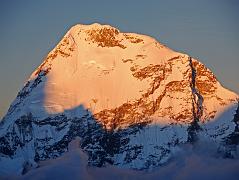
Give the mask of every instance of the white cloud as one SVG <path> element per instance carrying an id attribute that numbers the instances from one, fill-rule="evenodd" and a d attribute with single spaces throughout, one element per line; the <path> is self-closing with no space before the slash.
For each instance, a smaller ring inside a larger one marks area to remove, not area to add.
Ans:
<path id="1" fill-rule="evenodd" d="M 7 177 L 10 179 L 32 179 L 36 180 L 55 179 L 93 179 L 101 180 L 111 179 L 115 180 L 128 179 L 132 180 L 137 179 L 137 180 L 144 179 L 179 179 L 177 180 L 186 179 L 202 180 L 213 179 L 221 180 L 228 179 L 232 180 L 234 179 L 238 179 L 239 175 L 239 159 L 224 159 L 217 156 L 217 149 L 212 142 L 200 142 L 193 146 L 191 145 L 184 145 L 180 147 L 181 151 L 174 155 L 170 162 L 163 166 L 156 169 L 151 172 L 137 171 L 108 166 L 105 168 L 99 168 L 87 167 L 87 156 L 79 147 L 79 141 L 77 140 L 72 143 L 71 144 L 69 152 L 65 153 L 62 157 L 52 160 L 45 161 L 41 163 L 39 168 L 29 171 L 26 175 L 19 177 Z"/>

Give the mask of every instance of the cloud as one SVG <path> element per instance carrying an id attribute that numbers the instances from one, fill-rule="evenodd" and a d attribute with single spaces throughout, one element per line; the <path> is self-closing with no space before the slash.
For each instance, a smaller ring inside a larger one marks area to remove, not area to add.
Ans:
<path id="1" fill-rule="evenodd" d="M 71 143 L 70 150 L 61 157 L 53 160 L 48 160 L 41 163 L 39 168 L 29 171 L 26 175 L 22 176 L 8 177 L 10 179 L 22 179 L 27 180 L 34 179 L 38 180 L 53 179 L 95 179 L 99 180 L 114 179 L 114 180 L 123 179 L 137 180 L 144 179 L 173 179 L 182 180 L 189 179 L 200 180 L 215 179 L 220 180 L 229 179 L 231 180 L 238 179 L 239 175 L 239 159 L 224 159 L 217 155 L 217 147 L 211 142 L 198 142 L 197 144 L 193 145 L 188 144 L 180 146 L 180 151 L 176 152 L 168 164 L 166 164 L 149 172 L 132 170 L 119 168 L 110 165 L 104 168 L 99 168 L 87 167 L 87 156 L 79 147 L 79 141 L 77 140 Z"/>

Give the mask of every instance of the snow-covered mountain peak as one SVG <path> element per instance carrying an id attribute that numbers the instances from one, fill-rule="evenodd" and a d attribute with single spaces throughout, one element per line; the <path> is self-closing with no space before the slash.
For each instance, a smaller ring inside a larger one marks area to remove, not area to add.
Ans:
<path id="1" fill-rule="evenodd" d="M 188 55 L 174 51 L 158 42 L 149 36 L 132 33 L 124 33 L 113 27 L 99 24 L 85 25 L 78 24 L 72 27 L 53 50 L 49 53 L 42 63 L 32 74 L 11 105 L 1 124 L 0 135 L 0 157 L 4 161 L 15 164 L 18 160 L 21 167 L 22 163 L 25 168 L 29 168 L 25 163 L 33 165 L 39 161 L 58 156 L 67 150 L 68 143 L 79 135 L 82 139 L 81 147 L 89 154 L 89 163 L 98 166 L 103 166 L 107 162 L 118 166 L 141 169 L 157 166 L 166 162 L 177 148 L 178 144 L 193 142 L 201 136 L 211 139 L 226 148 L 225 140 L 231 143 L 231 137 L 237 137 L 238 125 L 238 95 L 221 86 L 215 76 L 205 65 Z M 9 157 L 15 160 L 8 160 Z"/>
<path id="2" fill-rule="evenodd" d="M 120 33 L 121 32 L 117 29 L 109 25 L 103 25 L 96 23 L 88 25 L 86 25 L 78 24 L 72 27 L 66 34 L 66 36 L 70 36 L 69 35 L 77 39 L 77 42 L 85 41 L 89 44 L 93 42 L 97 43 L 99 45 L 97 46 L 105 47 L 103 46 L 109 47 L 113 47 L 119 45 L 119 42 L 117 44 L 117 40 L 118 42 L 120 36 L 118 36 Z"/>
<path id="3" fill-rule="evenodd" d="M 95 29 L 93 30 L 99 29 L 97 30 L 105 28 L 112 29 L 114 29 L 118 31 L 119 31 L 118 29 L 112 26 L 107 24 L 94 23 L 92 24 L 87 24 L 89 25 L 83 24 L 77 24 L 71 27 L 69 31 L 69 32 L 73 33 L 77 32 L 78 33 L 80 31 L 92 30 Z"/>
<path id="4" fill-rule="evenodd" d="M 122 33 L 117 29 L 108 25 L 101 25 L 96 23 L 91 25 L 83 25 L 79 24 L 72 27 L 58 44 L 48 55 L 40 66 L 34 71 L 17 98 L 13 103 L 8 113 L 9 115 L 18 116 L 28 112 L 35 114 L 39 118 L 43 118 L 48 116 L 65 112 L 70 116 L 80 116 L 75 109 L 82 105 L 93 113 L 101 123 L 108 128 L 115 124 L 112 119 L 120 111 L 131 108 L 117 124 L 117 127 L 126 127 L 134 124 L 135 119 L 140 119 L 140 122 L 151 117 L 156 116 L 157 121 L 162 123 L 159 117 L 163 118 L 164 123 L 176 120 L 181 123 L 190 122 L 193 116 L 192 111 L 200 110 L 200 116 L 202 121 L 207 121 L 216 116 L 216 113 L 224 109 L 224 107 L 233 103 L 238 96 L 234 93 L 222 87 L 212 72 L 201 63 L 187 55 L 176 52 L 162 45 L 154 39 L 148 36 L 131 33 Z M 22 110 L 15 110 L 18 105 L 23 103 L 27 105 L 18 107 Z M 30 92 L 38 94 L 36 96 L 31 94 Z M 192 101 L 196 104 L 192 107 Z M 109 116 L 104 116 L 106 112 Z"/>

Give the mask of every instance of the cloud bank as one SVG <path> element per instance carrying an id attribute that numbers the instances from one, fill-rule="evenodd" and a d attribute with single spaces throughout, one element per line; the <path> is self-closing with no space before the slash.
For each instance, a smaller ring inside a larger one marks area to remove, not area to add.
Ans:
<path id="1" fill-rule="evenodd" d="M 170 162 L 152 171 L 148 172 L 123 169 L 108 165 L 104 168 L 99 168 L 87 167 L 87 156 L 79 147 L 79 140 L 75 140 L 70 145 L 69 152 L 65 153 L 63 156 L 53 160 L 48 160 L 40 163 L 40 167 L 30 171 L 26 174 L 22 176 L 2 177 L 4 179 L 9 179 L 28 180 L 32 179 L 37 180 L 58 179 L 62 179 L 95 180 L 93 179 L 102 180 L 112 179 L 117 180 L 128 179 L 132 180 L 151 179 L 173 179 L 182 180 L 187 179 L 202 180 L 213 179 L 222 180 L 226 179 L 235 180 L 239 178 L 239 159 L 224 159 L 218 156 L 216 146 L 211 142 L 201 142 L 194 145 L 185 145 L 181 146 L 179 151 L 175 153 Z"/>

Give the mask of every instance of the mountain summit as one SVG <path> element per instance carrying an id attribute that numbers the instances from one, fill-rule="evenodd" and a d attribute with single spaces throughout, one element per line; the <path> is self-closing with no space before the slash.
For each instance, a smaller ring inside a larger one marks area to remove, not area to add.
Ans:
<path id="1" fill-rule="evenodd" d="M 238 95 L 222 87 L 213 73 L 202 63 L 186 54 L 176 52 L 167 47 L 149 36 L 132 33 L 124 33 L 113 27 L 99 24 L 85 25 L 78 24 L 72 27 L 58 44 L 47 56 L 42 63 L 32 74 L 11 105 L 6 115 L 1 122 L 0 131 L 0 171 L 7 173 L 15 172 L 24 173 L 30 169 L 38 166 L 38 162 L 60 156 L 68 150 L 68 144 L 78 136 L 81 140 L 80 147 L 87 153 L 89 165 L 101 167 L 108 163 L 121 167 L 141 170 L 157 167 L 168 161 L 177 150 L 181 144 L 193 143 L 202 139 L 209 139 L 217 144 L 219 152 L 225 157 L 233 157 L 236 152 L 236 147 L 239 141 L 239 118 Z"/>

